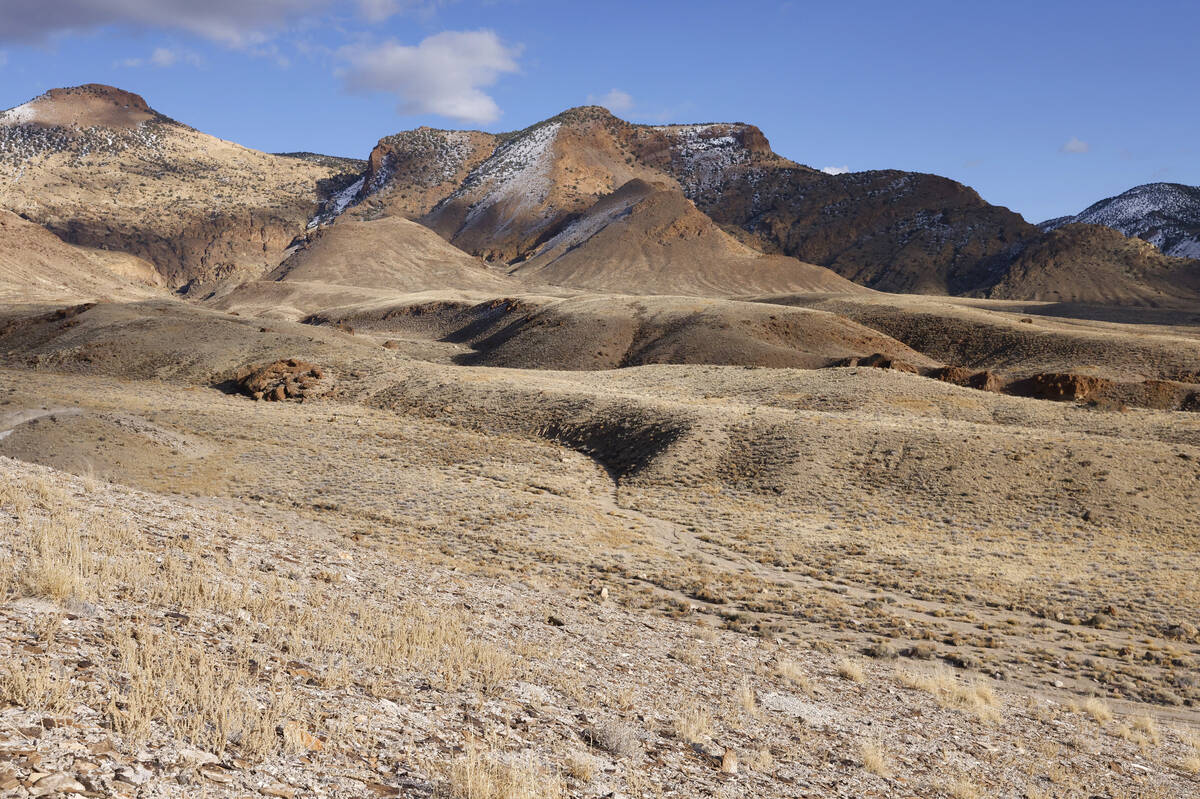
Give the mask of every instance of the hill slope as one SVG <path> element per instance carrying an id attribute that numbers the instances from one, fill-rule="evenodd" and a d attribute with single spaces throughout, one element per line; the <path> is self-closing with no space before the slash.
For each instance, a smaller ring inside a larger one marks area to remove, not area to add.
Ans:
<path id="1" fill-rule="evenodd" d="M 152 262 L 172 288 L 211 286 L 222 281 L 253 276 L 276 266 L 287 247 L 317 211 L 322 198 L 342 183 L 337 168 L 300 159 L 269 155 L 209 136 L 156 113 L 141 97 L 109 86 L 91 85 L 55 90 L 0 114 L 0 207 L 16 211 L 73 243 L 128 252 Z"/>
<path id="2" fill-rule="evenodd" d="M 308 237 L 307 243 L 261 280 L 244 282 L 216 300 L 216 307 L 251 315 L 296 319 L 353 305 L 357 310 L 391 308 L 402 295 L 434 291 L 461 294 L 504 295 L 516 289 L 514 281 L 451 245 L 425 227 L 398 216 L 364 222 L 348 220 L 319 229 Z"/>
<path id="3" fill-rule="evenodd" d="M 1151 243 L 1170 256 L 1200 259 L 1200 187 L 1168 183 L 1153 183 L 1135 187 L 1119 195 L 1099 201 L 1077 215 L 1050 220 L 1042 224 L 1043 229 L 1053 230 L 1072 223 L 1078 223 L 1107 226 L 1128 236 L 1135 236 Z"/>
<path id="4" fill-rule="evenodd" d="M 78 302 L 117 299 L 139 299 L 161 294 L 162 279 L 148 262 L 127 254 L 85 248 L 67 244 L 48 231 L 0 208 L 0 303 Z"/>
<path id="5" fill-rule="evenodd" d="M 1127 238 L 1118 231 L 1097 225 L 1073 223 L 1053 230 L 1024 248 L 1008 268 L 1003 278 L 987 292 L 987 296 L 1002 299 L 1021 299 L 1118 305 L 1171 305 L 1200 299 L 1200 261 L 1164 255 L 1152 245 L 1138 238 Z"/>

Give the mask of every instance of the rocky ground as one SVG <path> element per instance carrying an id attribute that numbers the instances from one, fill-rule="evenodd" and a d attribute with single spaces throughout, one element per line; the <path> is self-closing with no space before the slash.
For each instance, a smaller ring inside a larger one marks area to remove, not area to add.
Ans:
<path id="1" fill-rule="evenodd" d="M 442 796 L 484 797 L 597 796 L 1187 796 L 1196 790 L 1197 740 L 1183 725 L 1158 722 L 1150 715 L 1115 716 L 1103 699 L 1059 701 L 1009 690 L 985 677 L 921 665 L 895 665 L 718 627 L 684 606 L 667 615 L 640 609 L 624 589 L 601 580 L 573 588 L 477 560 L 468 564 L 418 545 L 350 538 L 295 514 L 251 504 L 154 495 L 0 460 L 0 513 L 20 534 L 6 546 L 3 694 L 10 706 L 0 714 L 3 785 L 9 795 L 178 796 Z"/>

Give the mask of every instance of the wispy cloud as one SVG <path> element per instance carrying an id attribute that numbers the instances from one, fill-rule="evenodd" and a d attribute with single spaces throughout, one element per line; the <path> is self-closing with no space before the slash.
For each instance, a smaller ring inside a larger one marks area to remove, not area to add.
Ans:
<path id="1" fill-rule="evenodd" d="M 338 72 L 347 90 L 354 92 L 387 92 L 397 97 L 397 111 L 404 115 L 435 114 L 473 123 L 488 123 L 500 118 L 501 110 L 495 101 L 484 89 L 495 84 L 502 74 L 519 72 L 518 60 L 523 46 L 505 44 L 492 30 L 474 31 L 447 31 L 428 37 L 413 47 L 391 41 L 372 47 L 359 46 L 342 48 L 338 53 L 347 65 Z"/>
<path id="2" fill-rule="evenodd" d="M 118 62 L 119 66 L 130 68 L 149 67 L 167 68 L 180 64 L 187 64 L 193 66 L 198 66 L 202 63 L 200 57 L 195 53 L 188 50 L 165 47 L 156 47 L 149 57 L 133 57 L 124 59 Z"/>
<path id="3" fill-rule="evenodd" d="M 629 112 L 634 106 L 634 99 L 630 94 L 615 87 L 606 93 L 601 95 L 589 94 L 587 100 L 589 104 L 600 105 L 615 113 Z"/>
<path id="4" fill-rule="evenodd" d="M 1060 152 L 1068 154 L 1081 154 L 1088 153 L 1090 149 L 1089 143 L 1073 136 L 1060 147 Z"/>
<path id="5" fill-rule="evenodd" d="M 821 172 L 831 175 L 840 175 L 849 173 L 851 171 L 849 167 L 845 165 L 841 166 L 827 166 L 822 168 Z"/>

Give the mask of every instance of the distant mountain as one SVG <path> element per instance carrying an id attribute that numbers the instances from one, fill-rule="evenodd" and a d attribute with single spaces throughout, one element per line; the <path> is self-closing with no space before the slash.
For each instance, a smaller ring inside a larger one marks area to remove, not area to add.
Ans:
<path id="1" fill-rule="evenodd" d="M 170 288 L 198 288 L 252 277 L 274 268 L 328 195 L 344 186 L 346 177 L 336 164 L 265 154 L 204 134 L 155 112 L 140 96 L 108 86 L 93 84 L 54 90 L 0 114 L 0 207 L 17 212 L 74 244 L 127 252 L 152 262 Z"/>
<path id="2" fill-rule="evenodd" d="M 1140 248 L 1100 226 L 1068 222 L 1094 219 L 1157 244 L 1173 255 L 1200 255 L 1200 189 L 1153 183 L 1094 206 L 1078 218 L 1054 220 L 1046 233 L 1007 209 L 986 203 L 969 187 L 935 175 L 890 170 L 830 175 L 778 156 L 758 127 L 743 123 L 643 125 L 629 123 L 596 106 L 574 108 L 519 131 L 498 134 L 421 128 L 383 137 L 365 161 L 301 152 L 270 155 L 214 138 L 155 112 L 139 95 L 93 84 L 49 92 L 0 115 L 0 209 L 9 209 L 71 244 L 131 254 L 152 263 L 168 287 L 196 296 L 222 295 L 235 285 L 259 280 L 296 255 L 259 293 L 303 294 L 301 284 L 352 287 L 361 291 L 500 290 L 513 284 L 506 272 L 528 284 L 635 294 L 726 295 L 860 290 L 851 284 L 897 292 L 1160 305 L 1176 301 L 1195 302 L 1191 264 Z M 400 219 L 419 223 L 445 240 L 437 243 Z"/>
<path id="3" fill-rule="evenodd" d="M 1119 195 L 1099 201 L 1077 215 L 1048 220 L 1040 226 L 1045 230 L 1053 230 L 1071 223 L 1102 225 L 1118 231 L 1127 236 L 1135 236 L 1154 245 L 1166 255 L 1187 258 L 1200 259 L 1200 187 L 1169 183 L 1152 183 L 1135 187 Z"/>

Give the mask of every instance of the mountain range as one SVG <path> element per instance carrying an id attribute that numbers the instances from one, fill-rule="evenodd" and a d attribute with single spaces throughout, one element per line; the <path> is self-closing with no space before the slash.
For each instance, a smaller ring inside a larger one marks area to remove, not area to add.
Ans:
<path id="1" fill-rule="evenodd" d="M 1008 209 L 986 203 L 971 188 L 936 175 L 890 170 L 831 175 L 776 155 L 762 131 L 750 124 L 639 125 L 627 122 L 596 106 L 574 108 L 520 131 L 502 134 L 422 128 L 383 137 L 365 161 L 306 153 L 264 154 L 202 133 L 155 111 L 137 94 L 95 84 L 54 90 L 0 115 L 0 205 L 75 246 L 123 252 L 152 264 L 165 285 L 190 296 L 221 294 L 246 281 L 278 281 L 295 272 L 297 256 L 309 276 L 322 255 L 358 248 L 368 255 L 410 245 L 416 228 L 378 221 L 395 217 L 417 222 L 481 265 L 440 277 L 411 262 L 408 291 L 462 286 L 462 277 L 640 294 L 745 295 L 863 287 L 890 292 L 1139 305 L 1186 303 L 1198 298 L 1200 264 L 1196 247 L 1197 189 L 1153 183 L 1038 228 Z M 1160 249 L 1125 241 L 1137 235 Z"/>

